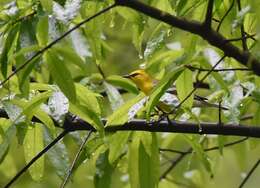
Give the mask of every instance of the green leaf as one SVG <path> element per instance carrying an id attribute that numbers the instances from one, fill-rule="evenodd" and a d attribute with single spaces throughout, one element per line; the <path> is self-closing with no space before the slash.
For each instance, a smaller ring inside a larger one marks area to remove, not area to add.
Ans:
<path id="1" fill-rule="evenodd" d="M 165 92 L 174 82 L 176 80 L 183 70 L 183 68 L 178 68 L 172 72 L 167 74 L 158 84 L 153 90 L 151 96 L 150 94 L 149 100 L 146 105 L 146 117 L 149 121 L 150 117 L 150 114 L 153 109 L 156 105 L 161 97 Z"/>
<path id="2" fill-rule="evenodd" d="M 79 57 L 77 53 L 72 49 L 66 47 L 60 46 L 54 46 L 52 49 L 64 59 L 69 62 L 75 64 L 77 66 L 86 73 L 88 73 L 89 72 L 87 64 L 83 61 L 81 57 Z"/>
<path id="3" fill-rule="evenodd" d="M 66 147 L 62 141 L 60 141 L 54 145 L 52 149 L 47 152 L 47 156 L 50 162 L 55 169 L 58 176 L 62 179 L 64 178 L 67 173 L 67 169 L 68 170 L 70 165 L 68 153 L 66 149 Z M 51 144 L 50 143 L 53 141 L 53 137 L 45 125 L 44 127 L 44 141 L 45 145 Z"/>
<path id="4" fill-rule="evenodd" d="M 22 48 L 17 52 L 15 53 L 11 56 L 11 60 L 13 60 L 19 57 L 19 56 L 23 56 L 30 53 L 40 50 L 40 47 L 37 45 L 33 45 L 26 47 Z"/>
<path id="5" fill-rule="evenodd" d="M 181 74 L 176 81 L 176 85 L 177 93 L 179 100 L 182 101 L 188 96 L 193 89 L 193 79 L 192 71 L 185 69 Z M 184 107 L 191 108 L 193 105 L 193 98 L 194 94 L 192 94 L 183 104 Z"/>
<path id="6" fill-rule="evenodd" d="M 49 52 L 45 53 L 45 59 L 47 62 L 52 76 L 55 81 L 61 90 L 65 95 L 71 102 L 75 102 L 76 100 L 76 95 L 75 86 L 70 73 L 69 71 L 62 60 L 52 51 L 47 51 Z"/>
<path id="7" fill-rule="evenodd" d="M 86 87 L 82 85 L 77 83 L 76 85 L 75 83 L 76 88 L 76 92 L 78 97 L 77 98 L 77 102 L 85 106 L 89 109 L 93 111 L 98 115 L 100 116 L 101 114 L 101 107 L 99 103 L 98 98 L 102 97 L 101 95 L 97 94 L 90 90 Z"/>
<path id="8" fill-rule="evenodd" d="M 29 127 L 25 136 L 24 141 L 24 151 L 25 159 L 26 163 L 29 163 L 31 159 L 37 155 L 44 147 L 43 138 L 43 132 L 42 125 L 38 123 L 35 123 L 35 124 Z M 43 177 L 44 169 L 44 156 L 43 156 L 37 160 L 29 169 L 29 172 L 33 180 L 38 181 Z"/>
<path id="9" fill-rule="evenodd" d="M 92 54 L 92 58 L 93 60 L 97 65 L 101 63 L 102 61 L 103 56 L 102 51 L 102 41 L 100 36 L 102 35 L 102 29 L 104 17 L 102 15 L 94 19 L 86 24 L 86 26 L 84 29 L 84 33 L 86 34 L 88 42 L 89 43 Z M 102 9 L 104 4 L 95 2 L 87 1 L 89 2 L 86 2 L 88 8 L 81 12 L 83 18 L 89 17 L 91 16 Z"/>
<path id="10" fill-rule="evenodd" d="M 140 15 L 141 14 L 139 14 L 135 11 L 131 9 L 123 7 L 117 7 L 117 9 L 116 9 L 119 15 L 123 17 L 123 18 L 129 22 L 140 23 L 141 18 Z"/>
<path id="11" fill-rule="evenodd" d="M 4 77 L 6 78 L 7 74 L 8 60 L 8 54 L 9 52 L 12 48 L 13 43 L 15 43 L 15 38 L 19 30 L 19 26 L 21 25 L 17 24 L 15 24 L 17 25 L 13 27 L 8 34 L 8 35 L 5 41 L 3 49 L 1 53 L 0 59 L 1 71 Z"/>
<path id="12" fill-rule="evenodd" d="M 147 66 L 146 70 L 149 70 L 149 72 L 158 73 L 158 69 L 162 70 L 160 69 L 166 68 L 167 70 L 167 65 L 169 65 L 173 64 L 173 61 L 177 61 L 180 57 L 183 57 L 184 51 L 185 50 L 182 49 L 178 50 L 171 50 L 163 51 L 159 53 L 156 53 L 152 58 L 147 61 Z"/>
<path id="13" fill-rule="evenodd" d="M 190 138 L 189 136 L 183 135 L 183 137 L 187 143 L 191 146 L 198 156 L 200 160 L 208 172 L 212 175 L 213 175 L 213 173 L 209 158 L 201 145 L 198 141 L 198 140 Z"/>
<path id="14" fill-rule="evenodd" d="M 70 112 L 78 116 L 87 122 L 91 125 L 102 134 L 104 130 L 104 126 L 101 120 L 101 108 L 98 101 L 97 97 L 100 97 L 100 95 L 94 93 L 82 85 L 80 84 L 76 84 L 77 99 L 76 102 L 70 102 L 69 109 Z"/>
<path id="15" fill-rule="evenodd" d="M 39 46 L 43 47 L 47 45 L 48 43 L 48 27 L 49 29 L 48 22 L 48 16 L 43 16 L 45 17 L 40 17 L 37 27 L 37 31 L 36 35 L 39 45 Z M 48 0 L 46 0 L 47 3 Z"/>
<path id="16" fill-rule="evenodd" d="M 219 151 L 220 155 L 223 155 L 224 141 L 225 137 L 222 135 L 218 135 L 217 140 L 218 138 L 218 143 Z"/>
<path id="17" fill-rule="evenodd" d="M 98 137 L 94 137 L 93 139 L 88 140 L 88 142 L 81 154 L 74 167 L 74 170 L 76 170 L 80 165 L 93 158 L 93 153 L 94 153 L 99 150 L 100 147 L 104 146 L 103 138 Z"/>
<path id="18" fill-rule="evenodd" d="M 48 91 L 41 93 L 34 97 L 24 106 L 23 110 L 23 114 L 27 115 L 25 116 L 31 117 L 28 119 L 31 119 L 33 115 L 35 110 L 45 101 L 51 96 L 52 92 Z"/>
<path id="19" fill-rule="evenodd" d="M 179 1 L 179 2 L 176 9 L 177 15 L 180 15 L 182 11 L 186 4 L 187 4 L 188 0 L 183 0 Z"/>
<path id="20" fill-rule="evenodd" d="M 100 116 L 86 106 L 83 105 L 79 103 L 70 103 L 69 107 L 69 111 L 74 114 L 78 116 L 87 122 L 103 135 L 104 131 L 104 126 L 101 120 Z"/>
<path id="21" fill-rule="evenodd" d="M 50 13 L 52 12 L 53 2 L 52 0 L 40 0 L 42 6 L 44 10 Z"/>
<path id="22" fill-rule="evenodd" d="M 129 150 L 129 163 L 128 167 L 130 178 L 130 183 L 132 188 L 137 188 L 141 187 L 146 188 L 144 187 L 149 187 L 153 188 L 158 187 L 159 177 L 159 152 L 158 148 L 157 139 L 155 133 L 151 133 L 139 132 L 140 133 L 135 133 L 133 134 L 132 143 L 130 143 Z"/>
<path id="23" fill-rule="evenodd" d="M 49 115 L 44 111 L 39 108 L 34 111 L 34 116 L 38 118 L 43 124 L 47 126 L 53 135 L 56 133 L 56 128 L 53 121 Z"/>
<path id="24" fill-rule="evenodd" d="M 140 187 L 149 187 L 153 188 L 158 187 L 159 179 L 159 171 L 160 167 L 159 160 L 159 153 L 157 140 L 156 135 L 156 133 L 143 133 L 141 139 L 141 143 L 139 149 L 139 171 Z"/>
<path id="25" fill-rule="evenodd" d="M 132 29 L 133 32 L 132 39 L 134 45 L 139 54 L 139 58 L 142 58 L 142 46 L 144 34 L 144 24 L 145 20 L 143 20 L 143 21 L 137 24 L 133 24 Z"/>
<path id="26" fill-rule="evenodd" d="M 156 2 L 155 5 L 157 8 L 163 11 L 167 12 L 171 14 L 175 14 L 175 12 L 174 12 L 170 3 L 169 0 L 158 0 L 153 2 Z"/>
<path id="27" fill-rule="evenodd" d="M 114 168 L 109 162 L 108 157 L 109 153 L 107 152 L 109 151 L 108 149 L 105 153 L 101 153 L 98 158 L 96 162 L 96 170 L 94 178 L 94 182 L 95 188 L 105 188 L 103 187 L 110 188 L 111 186 L 112 176 L 113 170 L 114 172 Z"/>
<path id="28" fill-rule="evenodd" d="M 132 93 L 136 94 L 140 93 L 139 92 L 135 84 L 128 79 L 124 78 L 120 76 L 114 75 L 113 75 L 108 77 L 107 76 L 106 81 L 109 83 L 113 85 L 118 86 Z"/>
<path id="29" fill-rule="evenodd" d="M 156 30 L 149 41 L 147 43 L 146 48 L 144 52 L 144 57 L 146 60 L 152 56 L 157 50 L 161 49 L 164 43 L 164 40 L 167 33 L 165 29 L 161 29 L 162 25 L 163 24 L 159 24 L 156 29 Z"/>
<path id="30" fill-rule="evenodd" d="M 16 134 L 16 127 L 15 125 L 11 125 L 5 132 L 4 137 L 3 136 L 2 141 L 0 145 L 0 164 L 2 163 L 5 158 L 6 154 L 8 153 L 9 147 L 9 146 L 13 140 Z M 9 125 L 11 124 L 10 121 L 7 120 L 3 121 L 1 119 L 1 126 L 4 126 L 9 124 Z"/>
<path id="31" fill-rule="evenodd" d="M 118 158 L 122 153 L 122 152 L 126 146 L 126 144 L 131 133 L 131 132 L 127 131 L 129 132 L 120 132 L 114 133 L 114 134 L 110 136 L 109 141 L 109 160 L 110 164 L 113 164 Z"/>
<path id="32" fill-rule="evenodd" d="M 129 111 L 131 107 L 140 101 L 145 97 L 143 93 L 142 93 L 135 97 L 136 98 L 131 99 L 125 103 L 125 104 L 120 107 L 108 117 L 107 121 L 106 126 L 117 125 L 121 125 L 128 121 L 129 119 Z"/>
<path id="33" fill-rule="evenodd" d="M 137 132 L 134 132 L 132 138 L 134 138 L 131 143 L 129 145 L 128 159 L 129 163 L 128 166 L 128 170 L 130 178 L 130 182 L 131 188 L 140 188 L 139 175 L 139 153 L 140 139 Z"/>
<path id="34" fill-rule="evenodd" d="M 257 109 L 255 113 L 254 112 L 253 120 L 252 121 L 253 125 L 258 126 L 260 126 L 260 106 L 258 103 L 257 108 Z"/>
<path id="35" fill-rule="evenodd" d="M 30 74 L 35 66 L 39 61 L 40 57 L 36 58 L 33 59 L 35 60 L 33 60 L 19 72 L 17 73 L 19 84 L 19 88 L 23 95 L 24 97 L 25 95 L 28 99 L 29 91 L 29 78 Z M 22 64 L 26 61 L 27 57 L 29 57 L 33 55 L 36 51 L 40 50 L 40 47 L 37 45 L 31 45 L 31 46 L 20 48 L 20 50 L 12 56 L 10 61 L 14 61 L 15 62 L 17 66 L 22 66 Z M 21 38 L 19 41 L 21 46 L 22 41 Z"/>
<path id="36" fill-rule="evenodd" d="M 112 110 L 114 111 L 124 104 L 123 98 L 122 97 L 118 90 L 113 86 L 106 82 L 104 82 L 104 86 L 106 90 L 106 92 L 108 96 L 109 101 L 111 105 Z"/>

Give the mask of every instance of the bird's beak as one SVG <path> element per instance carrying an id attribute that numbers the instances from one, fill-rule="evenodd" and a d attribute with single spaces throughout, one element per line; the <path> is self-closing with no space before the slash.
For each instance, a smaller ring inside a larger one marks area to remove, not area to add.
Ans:
<path id="1" fill-rule="evenodd" d="M 129 75 L 124 75 L 121 77 L 125 78 L 129 78 L 128 79 L 132 77 L 128 74 Z"/>

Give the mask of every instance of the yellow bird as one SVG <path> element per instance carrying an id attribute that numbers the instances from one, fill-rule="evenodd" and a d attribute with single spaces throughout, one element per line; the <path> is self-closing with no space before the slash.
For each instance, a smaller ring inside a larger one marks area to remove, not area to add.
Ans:
<path id="1" fill-rule="evenodd" d="M 138 88 L 139 89 L 147 95 L 149 95 L 151 91 L 155 85 L 157 81 L 154 79 L 147 73 L 143 70 L 139 69 L 141 70 L 136 70 L 132 72 L 128 75 L 123 76 L 123 77 L 128 78 L 134 82 Z"/>
<path id="2" fill-rule="evenodd" d="M 145 95 L 149 96 L 149 95 L 158 81 L 152 78 L 145 70 L 139 69 L 140 70 L 136 70 L 127 75 L 126 75 L 122 77 L 128 78 L 133 81 L 136 85 Z M 199 107 L 212 107 L 219 108 L 219 105 L 210 103 L 206 101 L 208 99 L 207 98 L 195 95 L 194 98 L 194 106 Z M 177 106 L 176 103 L 179 103 L 177 96 L 176 98 L 177 92 L 175 88 L 171 88 L 168 92 L 166 97 L 163 96 L 162 98 L 166 98 L 166 101 L 169 100 L 169 104 L 171 102 L 175 103 L 175 106 Z M 224 107 L 223 107 L 220 108 L 226 110 L 228 109 Z M 170 100 L 168 96 L 171 95 Z M 167 105 L 163 104 L 165 110 L 165 106 Z M 164 100 L 162 101 L 165 103 Z M 161 103 L 160 106 L 162 106 Z M 169 109 L 169 108 L 170 107 L 166 108 Z"/>

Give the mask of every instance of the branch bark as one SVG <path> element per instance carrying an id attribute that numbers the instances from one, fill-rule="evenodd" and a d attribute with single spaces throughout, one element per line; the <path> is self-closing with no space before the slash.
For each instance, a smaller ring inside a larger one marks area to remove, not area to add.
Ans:
<path id="1" fill-rule="evenodd" d="M 260 127 L 252 126 L 240 125 L 224 124 L 220 127 L 218 123 L 200 123 L 200 126 L 196 123 L 183 122 L 173 121 L 170 122 L 171 125 L 169 125 L 168 121 L 162 121 L 158 122 L 150 123 L 145 120 L 137 120 L 137 119 L 126 123 L 123 125 L 118 125 L 105 127 L 106 132 L 129 131 L 136 131 L 159 132 L 172 132 L 176 133 L 199 134 L 210 134 L 225 135 L 240 136 L 260 138 Z M 80 119 L 77 119 L 67 125 L 66 129 L 70 131 L 85 130 L 91 130 L 95 131 L 95 129 L 89 124 Z"/>
<path id="2" fill-rule="evenodd" d="M 215 134 L 219 135 L 240 136 L 260 138 L 260 125 L 256 126 L 245 125 L 239 124 L 240 125 L 230 124 L 224 124 L 221 126 L 219 126 L 219 123 L 206 123 L 208 122 L 197 124 L 199 123 L 187 122 L 172 121 L 170 122 L 166 121 L 154 122 L 152 123 L 142 119 L 134 119 L 122 125 L 107 126 L 105 129 L 106 132 L 129 131 L 136 131 L 159 132 L 165 132 L 195 134 Z M 78 131 L 89 131 L 91 130 L 95 132 L 95 128 L 88 123 L 78 117 L 73 120 L 69 115 L 66 119 L 62 128 L 69 132 Z M 0 118 L 9 118 L 4 110 L 0 109 Z M 33 117 L 32 121 L 37 122 L 44 123 L 35 117 Z M 54 121 L 54 124 L 58 126 L 59 124 Z M 106 122 L 106 120 L 103 120 L 104 125 Z"/>
<path id="3" fill-rule="evenodd" d="M 152 123 L 142 119 L 134 119 L 122 125 L 107 126 L 105 129 L 106 132 L 129 131 L 136 131 L 159 132 L 165 132 L 195 134 L 215 134 L 219 135 L 240 136 L 260 138 L 260 125 L 256 126 L 245 125 L 239 124 L 240 125 L 230 124 L 224 124 L 221 126 L 219 126 L 219 123 L 206 123 L 208 122 L 197 124 L 199 123 L 174 121 L 168 122 L 169 121 L 152 122 Z M 66 119 L 62 128 L 69 132 L 78 131 L 89 131 L 91 130 L 95 132 L 95 128 L 88 123 L 78 117 L 73 120 L 69 115 Z M 0 117 L 5 118 L 9 118 L 4 110 L 0 109 Z M 32 121 L 37 122 L 44 123 L 35 117 L 33 117 Z M 59 124 L 54 121 L 54 124 L 58 126 Z M 104 125 L 106 122 L 106 120 L 103 120 Z"/>
<path id="4" fill-rule="evenodd" d="M 209 0 L 208 3 L 207 11 L 205 19 L 204 24 L 206 28 L 206 29 L 210 29 L 211 28 L 212 16 L 213 12 L 214 0 Z"/>
<path id="5" fill-rule="evenodd" d="M 211 28 L 206 30 L 204 24 L 196 21 L 190 21 L 184 18 L 178 17 L 145 4 L 139 1 L 135 0 L 116 0 L 116 4 L 122 6 L 128 7 L 142 13 L 147 15 L 153 18 L 166 23 L 172 26 L 183 30 L 197 35 L 207 41 L 212 45 L 222 50 L 226 56 L 231 57 L 235 59 L 242 64 L 248 67 L 253 69 L 253 71 L 256 75 L 260 75 L 260 62 L 250 53 L 246 51 L 241 50 L 228 41 L 229 40 L 216 31 Z"/>

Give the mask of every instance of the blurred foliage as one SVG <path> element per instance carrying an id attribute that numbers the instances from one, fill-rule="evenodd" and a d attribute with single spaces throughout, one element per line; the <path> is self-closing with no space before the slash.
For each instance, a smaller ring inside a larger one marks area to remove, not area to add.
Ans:
<path id="1" fill-rule="evenodd" d="M 206 43 L 198 37 L 160 22 L 127 8 L 116 7 L 87 23 L 44 52 L 42 56 L 37 57 L 0 88 L 1 106 L 7 113 L 10 119 L 0 118 L 0 183 L 1 187 L 38 152 L 61 132 L 60 128 L 55 127 L 53 119 L 62 125 L 66 114 L 70 113 L 80 117 L 98 130 L 87 143 L 76 165 L 72 178 L 66 187 L 134 187 L 157 187 L 161 188 L 176 187 L 210 188 L 219 187 L 237 187 L 260 154 L 259 140 L 251 139 L 232 147 L 224 148 L 224 144 L 231 142 L 240 138 L 219 136 L 170 134 L 166 133 L 120 132 L 112 134 L 104 133 L 104 127 L 122 124 L 134 118 L 140 118 L 152 121 L 157 119 L 155 107 L 166 90 L 175 82 L 179 100 L 184 99 L 193 88 L 193 83 L 202 78 L 207 72 L 185 69 L 187 65 L 199 68 L 210 69 L 223 56 L 222 52 Z M 113 3 L 113 0 L 0 0 L 0 81 L 4 79 L 41 49 L 70 29 L 85 19 Z M 222 123 L 260 125 L 260 78 L 247 71 L 213 72 L 205 81 L 210 89 L 197 89 L 196 94 L 206 97 L 214 104 L 220 102 L 230 110 L 222 111 Z M 56 187 L 61 183 L 74 156 L 86 133 L 82 131 L 70 133 L 50 151 L 33 165 L 12 187 Z M 258 9 L 260 5 L 256 0 L 241 0 L 242 7 L 239 12 L 236 2 L 220 27 L 220 32 L 228 39 L 241 38 L 241 24 L 246 33 L 257 39 L 260 30 Z M 144 2 L 174 15 L 200 21 L 204 20 L 207 4 L 206 0 L 145 0 Z M 183 121 L 196 122 L 218 122 L 218 109 L 193 107 L 193 95 L 179 110 L 176 118 Z M 141 67 L 160 82 L 149 97 L 145 97 L 132 82 L 121 76 Z M 168 174 L 167 178 L 159 181 L 159 177 L 179 154 L 168 152 L 159 152 L 159 148 L 169 148 L 184 151 L 191 147 L 195 151 L 188 155 Z M 232 4 L 232 0 L 214 0 L 213 29 L 217 28 L 220 20 Z M 241 64 L 230 58 L 226 58 L 215 68 L 244 68 Z M 247 44 L 250 50 L 256 57 L 260 57 L 258 41 L 248 37 Z M 260 184 L 255 175 L 260 173 L 259 167 L 248 183 L 246 187 L 256 187 Z M 219 145 L 219 150 L 204 152 L 203 148 L 208 148 Z M 44 124 L 30 122 L 34 116 L 41 120 Z M 245 121 L 240 119 L 244 116 L 253 114 L 253 118 Z M 231 42 L 242 49 L 242 41 Z M 108 119 L 107 125 L 103 125 L 102 118 Z"/>

